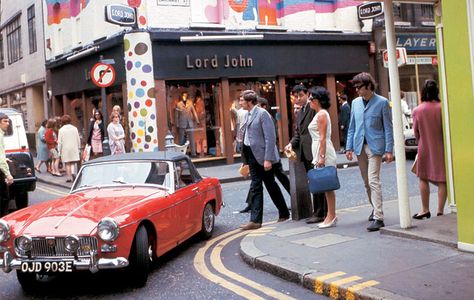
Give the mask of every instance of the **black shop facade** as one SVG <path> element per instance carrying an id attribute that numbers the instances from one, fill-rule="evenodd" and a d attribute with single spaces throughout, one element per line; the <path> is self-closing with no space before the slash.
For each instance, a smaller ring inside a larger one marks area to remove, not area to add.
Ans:
<path id="1" fill-rule="evenodd" d="M 355 95 L 349 81 L 358 72 L 369 71 L 368 34 L 318 33 L 305 34 L 275 33 L 263 33 L 260 40 L 247 39 L 245 35 L 237 35 L 229 40 L 214 40 L 213 35 L 223 36 L 223 32 L 203 34 L 201 39 L 186 42 L 183 37 L 199 34 L 192 32 L 151 32 L 155 83 L 159 147 L 164 150 L 165 137 L 173 136 L 176 145 L 189 141 L 188 153 L 195 160 L 209 160 L 222 159 L 231 164 L 240 153 L 235 139 L 241 111 L 238 101 L 239 95 L 243 90 L 252 89 L 269 102 L 269 111 L 276 121 L 280 151 L 292 137 L 295 117 L 293 110 L 293 100 L 290 92 L 294 85 L 303 83 L 308 87 L 320 85 L 328 89 L 331 96 L 331 106 L 330 110 L 333 132 L 332 138 L 334 145 L 339 145 L 338 118 L 338 95 L 345 93 L 351 98 Z M 71 108 L 70 102 L 78 99 L 84 103 L 74 105 L 73 109 L 84 108 L 85 115 L 95 107 L 100 108 L 99 89 L 82 83 L 82 90 L 65 91 L 62 84 L 61 93 L 55 93 L 54 88 L 67 78 L 65 72 L 82 72 L 98 58 L 98 52 L 70 66 L 66 64 L 62 66 L 61 76 L 55 76 L 55 68 L 50 68 L 56 107 L 56 112 L 64 112 Z M 127 96 L 123 58 L 119 51 L 124 47 L 117 40 L 117 45 L 104 49 L 103 56 L 112 56 L 119 61 L 117 72 L 118 76 L 115 85 L 107 89 L 107 108 L 116 104 L 127 107 Z M 187 124 L 183 130 L 180 106 L 184 103 L 192 109 Z M 61 96 L 75 94 L 74 99 Z M 68 82 L 63 83 L 73 88 Z"/>

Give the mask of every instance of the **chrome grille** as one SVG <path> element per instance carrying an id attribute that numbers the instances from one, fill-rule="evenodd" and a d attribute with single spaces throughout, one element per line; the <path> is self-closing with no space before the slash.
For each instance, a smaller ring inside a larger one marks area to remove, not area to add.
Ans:
<path id="1" fill-rule="evenodd" d="M 31 257 L 34 258 L 61 257 L 72 257 L 71 253 L 67 252 L 65 246 L 65 237 L 33 237 L 32 240 Z M 97 239 L 94 237 L 87 236 L 85 237 L 79 237 L 79 248 L 77 252 L 77 257 L 86 257 L 90 256 L 90 250 L 97 250 L 98 246 Z M 25 257 L 30 255 L 20 250 L 17 245 L 18 239 L 15 239 L 15 248 L 18 255 Z"/>

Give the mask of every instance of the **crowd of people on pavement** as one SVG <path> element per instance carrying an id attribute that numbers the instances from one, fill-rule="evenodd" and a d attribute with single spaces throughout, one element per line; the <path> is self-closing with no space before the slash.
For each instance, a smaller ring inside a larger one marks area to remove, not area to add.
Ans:
<path id="1" fill-rule="evenodd" d="M 98 109 L 93 109 L 93 113 L 86 133 L 85 146 L 81 141 L 79 130 L 75 126 L 71 124 L 71 116 L 66 114 L 60 117 L 54 117 L 43 121 L 37 133 L 37 163 L 35 167 L 36 172 L 41 173 L 41 166 L 46 165 L 46 171 L 53 176 L 61 177 L 65 176 L 60 172 L 65 172 L 66 182 L 72 182 L 75 178 L 77 170 L 77 165 L 82 161 L 102 156 L 104 154 L 103 143 L 106 131 L 107 130 L 111 155 L 125 153 L 125 133 L 120 106 L 116 105 L 113 108 L 109 118 L 110 122 L 106 128 L 102 112 Z"/>
<path id="2" fill-rule="evenodd" d="M 368 218 L 369 224 L 366 229 L 370 232 L 376 231 L 385 226 L 384 221 L 382 190 L 380 175 L 382 162 L 389 163 L 394 160 L 394 146 L 391 105 L 388 99 L 375 93 L 376 83 L 371 74 L 363 72 L 355 76 L 351 82 L 358 95 L 349 106 L 346 95 L 341 95 L 342 104 L 341 113 L 345 116 L 339 123 L 345 147 L 344 151 L 348 160 L 352 160 L 357 155 L 358 165 L 372 211 Z M 282 176 L 280 158 L 276 144 L 275 124 L 270 114 L 259 103 L 259 97 L 254 90 L 245 90 L 240 95 L 240 105 L 247 113 L 239 128 L 237 139 L 242 142 L 242 169 L 248 165 L 251 181 L 247 199 L 247 207 L 240 212 L 250 212 L 250 221 L 240 226 L 244 230 L 258 229 L 262 226 L 263 212 L 263 183 L 279 213 L 278 222 L 286 221 L 290 215 L 280 189 L 275 180 L 276 174 L 285 188 L 289 192 L 288 178 L 281 180 Z M 419 185 L 422 202 L 422 209 L 412 217 L 418 219 L 430 218 L 429 203 L 429 182 L 438 186 L 438 216 L 443 215 L 446 198 L 446 177 L 445 173 L 443 137 L 439 91 L 435 81 L 429 79 L 424 86 L 421 97 L 421 103 L 413 112 L 414 130 L 418 145 L 415 172 L 420 181 Z M 316 86 L 309 90 L 301 83 L 292 88 L 296 117 L 295 132 L 289 144 L 285 146 L 285 153 L 295 153 L 297 163 L 302 163 L 307 172 L 314 168 L 336 166 L 336 152 L 331 140 L 331 120 L 328 111 L 331 104 L 328 91 L 324 87 Z M 338 220 L 336 214 L 336 194 L 334 190 L 330 190 L 312 195 L 312 214 L 307 223 L 318 223 L 318 228 L 327 228 L 336 226 Z"/>

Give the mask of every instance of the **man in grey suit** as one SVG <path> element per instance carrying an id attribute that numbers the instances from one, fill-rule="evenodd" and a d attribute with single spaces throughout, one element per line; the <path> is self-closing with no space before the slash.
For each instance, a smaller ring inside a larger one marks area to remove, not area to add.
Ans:
<path id="1" fill-rule="evenodd" d="M 294 87 L 292 91 L 293 94 L 297 100 L 296 103 L 302 107 L 297 115 L 297 121 L 295 133 L 290 142 L 285 148 L 285 150 L 294 150 L 296 152 L 298 160 L 303 163 L 306 171 L 308 171 L 313 168 L 312 162 L 313 158 L 312 151 L 312 139 L 308 129 L 308 126 L 313 119 L 316 113 L 310 106 L 308 99 L 308 93 L 307 89 L 302 83 Z M 313 201 L 313 212 L 311 217 L 306 220 L 307 224 L 323 222 L 327 213 L 327 204 L 324 193 L 316 193 L 312 195 Z"/>
<path id="2" fill-rule="evenodd" d="M 270 115 L 266 110 L 257 106 L 257 94 L 251 90 L 242 91 L 241 97 L 239 102 L 241 107 L 249 111 L 246 121 L 241 127 L 241 131 L 243 143 L 243 151 L 242 151 L 244 163 L 249 165 L 251 180 L 251 184 L 250 188 L 252 193 L 250 222 L 241 226 L 243 230 L 257 229 L 261 227 L 263 216 L 263 187 L 262 183 L 264 183 L 271 198 L 279 212 L 279 222 L 289 219 L 289 211 L 280 189 L 275 180 L 272 165 L 280 161 L 278 150 L 276 146 L 276 137 L 274 125 Z"/>

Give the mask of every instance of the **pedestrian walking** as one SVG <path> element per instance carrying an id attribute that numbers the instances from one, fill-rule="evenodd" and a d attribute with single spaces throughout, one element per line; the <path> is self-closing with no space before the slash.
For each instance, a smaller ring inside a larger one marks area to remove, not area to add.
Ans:
<path id="1" fill-rule="evenodd" d="M 355 76 L 352 81 L 354 87 L 360 96 L 353 100 L 346 148 L 346 156 L 348 160 L 352 160 L 354 152 L 357 156 L 359 168 L 364 182 L 369 201 L 373 209 L 369 217 L 370 224 L 367 228 L 368 231 L 376 231 L 385 226 L 383 221 L 384 217 L 383 213 L 382 194 L 380 176 L 381 165 L 383 156 L 385 157 L 385 162 L 390 163 L 393 159 L 393 139 L 391 109 L 388 100 L 374 92 L 376 86 L 375 81 L 372 76 L 368 73 L 363 72 Z"/>
<path id="2" fill-rule="evenodd" d="M 424 86 L 421 97 L 421 104 L 413 111 L 414 131 L 415 136 L 418 142 L 418 152 L 416 162 L 415 172 L 419 179 L 419 186 L 422 203 L 422 207 L 419 213 L 416 214 L 412 217 L 416 219 L 430 218 L 429 202 L 430 190 L 429 183 L 435 184 L 438 188 L 438 201 L 437 216 L 443 215 L 447 196 L 446 177 L 444 154 L 444 150 L 441 107 L 438 87 L 435 81 L 429 79 Z"/>
<path id="3" fill-rule="evenodd" d="M 347 101 L 348 100 L 347 95 L 343 94 L 339 96 L 341 103 L 339 118 L 339 127 L 341 131 L 341 138 L 343 149 L 345 149 L 347 142 L 347 133 L 349 125 L 350 117 L 350 107 Z"/>
<path id="4" fill-rule="evenodd" d="M 307 127 L 312 139 L 312 153 L 313 159 L 312 163 L 315 168 L 330 166 L 336 167 L 337 163 L 337 159 L 336 152 L 331 140 L 331 123 L 330 116 L 327 110 L 330 106 L 330 101 L 329 94 L 324 87 L 316 87 L 311 89 L 309 98 L 310 102 L 310 106 L 312 110 L 316 111 L 316 114 L 311 122 Z M 328 210 L 324 221 L 318 225 L 318 228 L 327 228 L 336 226 L 337 219 L 336 214 L 336 196 L 335 191 L 327 191 L 325 194 L 326 202 Z"/>
<path id="5" fill-rule="evenodd" d="M 110 122 L 107 128 L 111 153 L 113 155 L 125 153 L 124 143 L 125 137 L 125 133 L 123 128 L 120 122 L 120 115 L 116 112 L 112 112 L 110 116 Z"/>
<path id="6" fill-rule="evenodd" d="M 61 117 L 62 126 L 59 130 L 58 137 L 58 149 L 62 161 L 66 170 L 66 182 L 72 182 L 75 178 L 76 171 L 75 169 L 75 165 L 80 159 L 80 151 L 81 145 L 79 133 L 77 128 L 71 124 L 71 117 L 66 114 Z"/>
<path id="7" fill-rule="evenodd" d="M 58 144 L 57 139 L 56 129 L 57 127 L 55 118 L 49 118 L 47 124 L 46 123 L 45 139 L 49 153 L 49 157 L 51 161 L 51 175 L 60 177 L 62 176 L 59 170 L 59 153 L 57 149 Z"/>
<path id="8" fill-rule="evenodd" d="M 36 155 L 37 161 L 38 161 L 36 166 L 35 167 L 36 172 L 41 173 L 41 167 L 43 163 L 47 166 L 47 169 L 49 169 L 47 163 L 49 159 L 49 152 L 46 143 L 45 135 L 46 129 L 47 120 L 44 120 L 41 124 L 41 125 L 37 132 L 37 157 Z"/>
<path id="9" fill-rule="evenodd" d="M 265 110 L 257 106 L 257 94 L 251 90 L 247 90 L 242 92 L 240 100 L 240 106 L 249 111 L 246 120 L 239 133 L 243 136 L 243 157 L 244 163 L 249 165 L 251 180 L 251 187 L 252 193 L 250 222 L 241 226 L 243 230 L 257 229 L 261 227 L 263 216 L 263 182 L 269 194 L 279 213 L 279 222 L 289 219 L 289 211 L 280 189 L 275 180 L 272 165 L 280 160 L 278 150 L 276 146 L 276 139 L 274 126 L 269 113 Z"/>
<path id="10" fill-rule="evenodd" d="M 302 84 L 298 84 L 291 90 L 296 100 L 297 105 L 301 106 L 296 119 L 297 121 L 295 133 L 290 142 L 285 148 L 285 151 L 289 151 L 293 150 L 296 152 L 298 161 L 303 163 L 306 171 L 307 172 L 313 168 L 312 138 L 308 128 L 316 113 L 315 110 L 311 109 L 308 99 L 308 89 Z M 327 207 L 324 193 L 316 193 L 312 195 L 313 207 L 312 216 L 305 221 L 309 224 L 314 223 L 319 223 L 325 220 L 327 213 Z"/>
<path id="11" fill-rule="evenodd" d="M 6 114 L 0 112 L 0 197 L 5 199 L 0 199 L 0 217 L 7 213 L 9 197 L 8 196 L 9 194 L 7 189 L 9 185 L 13 184 L 14 180 L 9 167 L 5 152 L 4 136 L 12 135 L 13 131 L 10 119 Z M 5 206 L 2 205 L 5 204 Z"/>
<path id="12" fill-rule="evenodd" d="M 87 142 L 91 147 L 92 154 L 94 158 L 101 156 L 103 152 L 102 145 L 105 135 L 105 129 L 102 112 L 99 110 L 95 110 L 94 115 L 94 119 L 90 121 L 88 134 L 89 133 Z"/>

